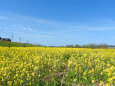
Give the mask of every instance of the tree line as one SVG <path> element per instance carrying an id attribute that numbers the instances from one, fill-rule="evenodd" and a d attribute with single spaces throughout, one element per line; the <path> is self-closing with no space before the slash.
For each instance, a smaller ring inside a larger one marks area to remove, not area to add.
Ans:
<path id="1" fill-rule="evenodd" d="M 67 45 L 64 47 L 73 48 L 109 48 L 109 45 L 105 44 L 95 44 L 91 43 L 93 44 L 80 45 L 79 44 L 73 45 Z"/>

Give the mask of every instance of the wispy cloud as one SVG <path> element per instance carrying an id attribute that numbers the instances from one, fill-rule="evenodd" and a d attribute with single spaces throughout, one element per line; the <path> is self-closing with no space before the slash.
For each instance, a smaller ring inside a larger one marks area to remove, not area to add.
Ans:
<path id="1" fill-rule="evenodd" d="M 111 20 L 108 20 L 108 22 L 107 26 L 88 26 L 87 24 L 87 26 L 83 24 L 78 25 L 77 23 L 75 24 L 70 24 L 73 22 L 69 23 L 63 22 L 58 22 L 51 20 L 53 21 L 49 20 L 34 18 L 30 18 L 22 16 L 15 16 L 17 20 L 13 21 L 15 20 L 12 21 L 12 24 L 16 26 L 16 28 L 21 29 L 25 31 L 33 32 L 37 32 L 41 33 L 39 32 L 46 34 L 44 33 L 49 34 L 50 34 L 54 32 L 55 32 L 59 31 L 57 32 L 64 31 L 62 32 L 67 32 L 71 31 L 69 32 L 76 31 L 100 31 L 111 30 L 115 30 L 115 21 Z M 0 16 L 0 19 L 4 19 L 5 20 L 9 18 L 1 16 Z M 47 27 L 49 30 L 50 31 L 44 31 Z M 13 17 L 12 17 L 12 19 L 16 19 Z M 104 20 L 103 20 L 104 22 L 106 21 Z M 25 21 L 24 22 L 24 23 L 21 22 Z M 51 31 L 50 29 L 51 27 Z M 18 23 L 20 24 L 17 24 Z"/>
<path id="2" fill-rule="evenodd" d="M 0 16 L 0 19 L 4 20 L 8 20 L 8 18 L 3 16 Z"/>
<path id="3" fill-rule="evenodd" d="M 58 28 L 62 28 L 65 27 L 65 24 L 61 22 L 62 23 L 58 22 L 49 20 L 41 19 L 37 19 L 36 21 L 38 24 L 42 24 L 54 27 Z"/>
<path id="4" fill-rule="evenodd" d="M 70 24 L 72 23 L 69 24 L 65 22 L 64 23 L 60 22 L 62 23 L 58 22 L 51 21 L 49 20 L 50 21 L 46 20 L 37 20 L 37 23 L 46 25 L 53 26 L 56 28 L 58 28 L 58 31 L 102 31 L 111 30 L 115 30 L 115 21 L 109 20 L 107 21 L 105 26 L 94 26 L 96 25 L 92 26 L 90 24 L 90 26 L 82 24 L 78 25 L 79 24 Z M 106 20 L 103 20 L 103 24 L 105 21 Z"/>
<path id="5" fill-rule="evenodd" d="M 114 21 L 110 19 L 106 20 L 104 19 L 102 20 L 101 18 L 101 22 L 104 23 L 106 22 L 106 25 L 105 26 L 101 26 L 101 23 L 95 22 L 93 22 L 99 24 L 99 26 L 92 25 L 88 23 L 87 25 L 81 24 L 79 25 L 77 22 L 75 25 L 75 21 L 73 25 L 73 22 L 68 23 L 70 22 L 62 22 L 50 20 L 37 18 L 34 18 L 22 16 L 14 16 L 17 18 L 12 17 L 12 19 L 18 19 L 13 22 L 16 22 L 17 20 L 21 22 L 21 23 L 24 22 L 24 24 L 20 24 L 20 28 L 26 31 L 29 31 L 40 32 L 40 31 L 44 33 L 48 33 L 51 34 L 52 32 L 59 31 L 69 31 L 67 32 L 72 31 L 102 31 L 111 30 L 115 30 L 115 21 Z M 0 16 L 0 18 L 6 19 L 8 18 L 4 17 Z M 43 31 L 45 30 L 47 29 L 47 27 L 49 31 Z"/>
<path id="6" fill-rule="evenodd" d="M 26 27 L 22 26 L 21 28 L 26 31 L 32 31 L 34 30 L 30 27 Z"/>
<path id="7" fill-rule="evenodd" d="M 18 25 L 16 26 L 15 24 L 15 27 L 22 29 L 20 30 L 26 33 L 30 32 L 28 33 L 41 34 L 45 34 L 49 35 L 53 33 L 52 32 L 46 31 L 38 30 L 28 25 L 29 26 L 25 25 L 27 26 L 22 25 Z"/>
<path id="8" fill-rule="evenodd" d="M 81 24 L 83 23 L 79 24 L 74 22 L 75 23 L 71 22 L 70 23 L 68 22 L 62 22 L 50 20 L 45 19 L 33 18 L 26 17 L 22 16 L 13 16 L 12 14 L 9 20 L 7 17 L 0 16 L 1 21 L 0 22 L 0 31 L 1 29 L 0 35 L 1 33 L 8 34 L 10 35 L 6 37 L 11 37 L 11 34 L 14 34 L 14 39 L 17 40 L 18 40 L 19 37 L 23 37 L 21 38 L 27 40 L 28 38 L 31 42 L 31 40 L 38 42 L 36 41 L 40 42 L 37 40 L 41 40 L 46 42 L 50 40 L 53 40 L 54 42 L 58 42 L 54 40 L 58 40 L 62 41 L 65 40 L 65 41 L 72 38 L 75 40 L 76 38 L 80 40 L 82 37 L 82 39 L 85 38 L 86 40 L 85 34 L 86 36 L 86 33 L 83 35 L 84 32 L 91 32 L 89 31 L 97 32 L 95 31 L 100 32 L 102 32 L 111 30 L 115 30 L 115 26 L 114 21 L 107 21 L 104 27 L 104 24 L 102 27 L 101 23 L 95 22 L 94 23 L 100 24 L 96 26 L 95 24 L 93 25 L 89 24 L 91 23 L 85 24 Z M 105 20 L 101 21 L 101 22 L 105 23 Z M 92 34 L 89 35 L 93 36 L 93 32 Z M 51 43 L 50 41 L 49 43 Z M 76 34 L 77 33 L 79 34 Z"/>
<path id="9" fill-rule="evenodd" d="M 112 26 L 107 27 L 109 26 L 106 27 L 97 27 L 93 26 L 95 27 L 85 26 L 72 26 L 74 27 L 69 27 L 63 31 L 69 31 L 67 32 L 71 31 L 69 32 L 74 31 L 102 31 L 111 30 L 115 30 L 115 25 L 114 27 Z"/>

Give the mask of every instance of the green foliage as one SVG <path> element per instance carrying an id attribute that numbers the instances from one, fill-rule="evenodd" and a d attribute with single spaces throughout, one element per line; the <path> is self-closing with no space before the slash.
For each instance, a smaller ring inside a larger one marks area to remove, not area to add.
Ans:
<path id="1" fill-rule="evenodd" d="M 77 44 L 76 43 L 75 48 L 80 48 L 81 46 Z"/>
<path id="2" fill-rule="evenodd" d="M 100 44 L 90 43 L 92 44 L 82 45 L 76 44 L 75 46 L 71 45 L 66 45 L 66 47 L 71 48 L 108 48 L 110 47 L 106 44 Z"/>
<path id="3" fill-rule="evenodd" d="M 66 45 L 66 47 L 71 48 L 75 47 L 72 45 Z"/>
<path id="4" fill-rule="evenodd" d="M 84 48 L 106 48 L 110 47 L 106 44 L 97 44 L 94 43 L 85 45 L 81 46 Z"/>

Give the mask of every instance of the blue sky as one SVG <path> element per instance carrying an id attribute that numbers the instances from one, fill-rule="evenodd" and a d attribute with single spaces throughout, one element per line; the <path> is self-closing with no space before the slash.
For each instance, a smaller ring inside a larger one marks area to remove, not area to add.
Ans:
<path id="1" fill-rule="evenodd" d="M 110 45 L 114 45 L 115 43 L 115 0 L 0 0 L 0 36 L 3 37 L 7 37 L 11 38 L 12 33 L 14 37 L 13 41 L 19 42 L 19 39 L 21 36 L 22 42 L 27 42 L 28 39 L 30 43 L 47 45 L 48 46 L 57 46 L 73 44 L 73 45 L 77 44 L 84 45 L 82 44 L 95 43 L 105 43 Z"/>

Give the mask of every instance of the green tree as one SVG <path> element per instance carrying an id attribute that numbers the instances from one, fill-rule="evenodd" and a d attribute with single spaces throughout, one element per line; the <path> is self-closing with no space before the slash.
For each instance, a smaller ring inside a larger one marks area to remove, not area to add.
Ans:
<path id="1" fill-rule="evenodd" d="M 77 45 L 76 43 L 75 48 L 80 48 L 81 47 L 78 43 Z"/>
<path id="2" fill-rule="evenodd" d="M 72 45 L 66 45 L 66 47 L 71 48 L 75 47 Z"/>

